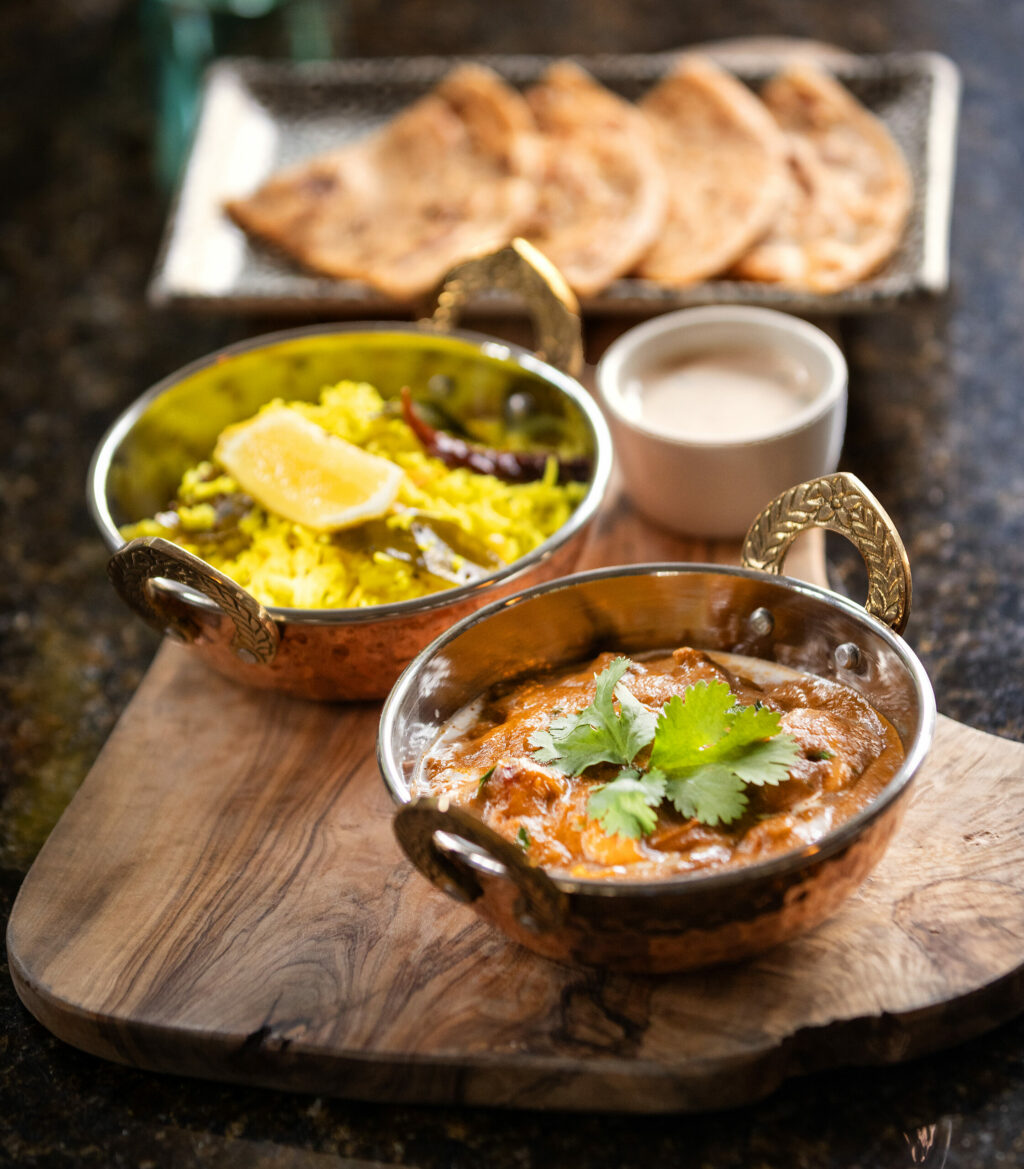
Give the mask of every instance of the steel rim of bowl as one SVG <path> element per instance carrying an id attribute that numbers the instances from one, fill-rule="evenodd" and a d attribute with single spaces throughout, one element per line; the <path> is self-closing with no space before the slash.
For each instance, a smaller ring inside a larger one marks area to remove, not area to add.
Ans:
<path id="1" fill-rule="evenodd" d="M 801 868 L 811 858 L 822 862 L 843 849 L 906 790 L 931 748 L 936 718 L 934 691 L 923 665 L 907 643 L 882 622 L 868 614 L 861 605 L 823 587 L 787 576 L 770 576 L 757 570 L 706 563 L 678 564 L 663 562 L 626 566 L 613 566 L 577 573 L 533 587 L 490 604 L 455 623 L 421 651 L 403 671 L 385 701 L 379 725 L 377 748 L 378 766 L 393 801 L 400 806 L 410 802 L 410 798 L 402 798 L 395 778 L 401 773 L 391 748 L 395 715 L 406 693 L 414 686 L 420 667 L 464 632 L 498 612 L 517 606 L 536 597 L 592 581 L 618 577 L 708 574 L 770 581 L 801 595 L 822 601 L 864 625 L 888 644 L 907 668 L 918 701 L 919 727 L 898 771 L 873 801 L 817 841 L 775 857 L 730 869 L 700 873 L 678 874 L 650 881 L 573 878 L 546 873 L 561 892 L 587 897 L 611 898 L 619 896 L 648 897 L 699 886 L 702 892 L 726 889 L 752 880 L 780 875 Z"/>
<path id="2" fill-rule="evenodd" d="M 88 504 L 93 519 L 112 552 L 125 545 L 110 512 L 106 484 L 114 454 L 146 409 L 159 397 L 181 381 L 227 358 L 309 336 L 398 333 L 461 341 L 490 359 L 509 361 L 555 385 L 570 398 L 588 422 L 594 439 L 594 471 L 585 496 L 564 525 L 529 553 L 480 580 L 413 599 L 351 609 L 307 609 L 264 606 L 275 621 L 319 625 L 365 624 L 443 608 L 515 580 L 543 563 L 584 528 L 595 515 L 608 487 L 613 460 L 611 435 L 598 403 L 575 378 L 548 364 L 521 345 L 464 329 L 440 331 L 426 323 L 377 321 L 311 325 L 272 332 L 237 342 L 196 359 L 167 375 L 138 397 L 108 428 L 91 458 L 87 479 Z M 171 583 L 168 589 L 208 612 L 218 613 L 217 605 L 195 590 Z"/>

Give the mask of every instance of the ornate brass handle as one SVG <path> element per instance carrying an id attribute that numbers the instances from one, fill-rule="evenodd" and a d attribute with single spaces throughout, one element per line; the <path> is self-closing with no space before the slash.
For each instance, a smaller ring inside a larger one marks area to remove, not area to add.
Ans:
<path id="1" fill-rule="evenodd" d="M 542 870 L 528 864 L 520 848 L 502 837 L 465 809 L 445 806 L 435 797 L 422 797 L 400 807 L 394 818 L 393 827 L 398 841 L 413 865 L 440 890 L 460 901 L 471 902 L 482 896 L 482 889 L 471 869 L 439 846 L 435 838 L 436 832 L 444 832 L 470 843 L 501 864 L 521 895 L 516 910 L 520 923 L 532 931 L 538 932 L 557 929 L 565 919 L 566 897 Z"/>
<path id="2" fill-rule="evenodd" d="M 850 540 L 862 555 L 868 571 L 868 595 L 865 610 L 901 634 L 909 616 L 912 591 L 910 568 L 906 550 L 889 516 L 860 480 L 848 473 L 840 472 L 795 486 L 777 498 L 757 516 L 747 533 L 742 550 L 742 565 L 778 575 L 790 547 L 800 533 L 814 527 L 836 531 Z"/>
<path id="3" fill-rule="evenodd" d="M 578 375 L 583 363 L 582 334 L 578 301 L 559 270 L 539 251 L 525 240 L 517 238 L 498 251 L 462 262 L 447 273 L 434 295 L 430 319 L 438 329 L 449 330 L 455 326 L 459 313 L 471 295 L 496 289 L 513 292 L 523 297 L 532 316 L 535 332 L 535 348 L 542 359 L 573 376 Z"/>
<path id="4" fill-rule="evenodd" d="M 158 631 L 187 642 L 196 641 L 200 629 L 184 612 L 178 611 L 153 585 L 158 578 L 169 579 L 193 588 L 213 601 L 233 622 L 235 630 L 231 646 L 242 661 L 264 664 L 274 659 L 279 640 L 279 630 L 266 609 L 252 596 L 228 577 L 181 547 L 159 537 L 133 539 L 114 553 L 108 564 L 108 574 L 117 593 L 141 618 Z"/>

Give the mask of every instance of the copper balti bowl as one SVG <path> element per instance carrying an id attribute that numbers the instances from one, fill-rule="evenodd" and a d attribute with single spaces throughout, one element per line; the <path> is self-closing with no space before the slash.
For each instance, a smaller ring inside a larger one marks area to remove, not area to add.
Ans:
<path id="1" fill-rule="evenodd" d="M 556 366 L 577 370 L 582 359 L 579 319 L 571 293 L 543 258 L 519 241 L 500 252 L 460 266 L 441 285 L 433 318 L 416 323 L 375 322 L 309 326 L 263 336 L 227 348 L 176 371 L 139 398 L 112 426 L 95 453 L 89 476 L 89 503 L 102 534 L 112 551 L 110 578 L 124 600 L 151 626 L 190 646 L 218 671 L 250 685 L 322 700 L 383 698 L 410 660 L 443 630 L 491 600 L 573 570 L 608 483 L 612 458 L 610 435 L 598 407 L 574 377 Z M 558 416 L 593 460 L 585 497 L 565 525 L 529 554 L 478 580 L 417 599 L 353 609 L 267 608 L 212 566 L 164 539 L 144 538 L 125 543 L 119 528 L 166 507 L 187 467 L 210 454 L 219 433 L 230 424 L 248 418 L 273 398 L 314 400 L 323 387 L 343 379 L 372 382 L 386 399 L 399 394 L 403 385 L 445 384 L 454 396 L 445 404 L 457 415 L 460 401 L 470 402 L 477 412 L 499 412 L 510 395 L 525 393 L 544 414 Z M 506 342 L 447 327 L 466 296 L 483 287 L 527 296 L 543 357 Z"/>
<path id="2" fill-rule="evenodd" d="M 922 665 L 901 637 L 910 599 L 909 566 L 900 540 L 873 498 L 854 477 L 838 474 L 794 487 L 760 514 L 745 539 L 743 568 L 671 563 L 606 568 L 539 585 L 465 619 L 425 650 L 403 674 L 384 706 L 377 755 L 383 778 L 399 808 L 393 821 L 397 838 L 410 860 L 438 889 L 465 902 L 515 940 L 550 959 L 645 972 L 677 971 L 741 958 L 767 949 L 822 921 L 861 883 L 882 855 L 900 822 L 915 775 L 930 745 L 935 719 L 934 693 Z M 552 876 L 526 862 L 523 852 L 466 810 L 429 797 L 412 798 L 411 787 L 420 760 L 446 719 L 497 681 L 576 662 L 606 650 L 631 654 L 683 645 L 756 657 L 844 683 L 858 691 L 896 726 L 906 753 L 902 766 L 873 802 L 812 845 L 743 867 L 641 882 Z M 865 608 L 824 588 L 779 575 L 786 552 L 798 533 L 814 525 L 839 530 L 856 542 L 869 568 L 869 600 Z"/>

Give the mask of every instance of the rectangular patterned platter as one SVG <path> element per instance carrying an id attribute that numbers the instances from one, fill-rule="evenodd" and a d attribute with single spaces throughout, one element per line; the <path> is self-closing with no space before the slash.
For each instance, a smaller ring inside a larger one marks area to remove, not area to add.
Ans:
<path id="1" fill-rule="evenodd" d="M 275 170 L 365 134 L 430 89 L 457 61 L 451 57 L 344 60 L 300 65 L 244 59 L 224 59 L 207 73 L 198 125 L 149 288 L 151 302 L 209 310 L 255 313 L 360 316 L 403 309 L 364 284 L 316 276 L 250 240 L 222 213 L 224 199 L 249 193 Z M 957 70 L 949 60 L 934 53 L 903 53 L 872 57 L 845 57 L 829 66 L 858 99 L 885 121 L 906 155 L 914 180 L 915 200 L 900 248 L 882 270 L 847 291 L 829 295 L 795 293 L 776 285 L 715 279 L 679 290 L 636 279 L 620 279 L 582 305 L 589 314 L 651 314 L 696 304 L 745 303 L 813 315 L 867 311 L 946 289 L 959 85 Z M 677 53 L 576 57 L 602 84 L 634 101 L 668 71 Z M 479 57 L 518 88 L 537 80 L 553 58 L 534 56 Z M 778 68 L 779 58 L 746 55 L 734 68 L 743 81 L 756 87 Z M 483 312 L 510 308 L 496 295 L 471 306 Z"/>

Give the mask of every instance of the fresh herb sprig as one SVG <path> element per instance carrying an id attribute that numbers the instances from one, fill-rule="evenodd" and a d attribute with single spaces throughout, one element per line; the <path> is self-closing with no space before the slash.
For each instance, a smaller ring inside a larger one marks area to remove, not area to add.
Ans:
<path id="1" fill-rule="evenodd" d="M 761 706 L 741 706 L 725 681 L 699 682 L 671 698 L 656 713 L 638 701 L 623 681 L 631 660 L 620 656 L 596 677 L 595 699 L 579 713 L 559 715 L 529 739 L 538 762 L 557 765 L 573 776 L 601 763 L 618 765 L 620 770 L 610 781 L 595 786 L 586 806 L 589 818 L 599 820 L 606 833 L 638 838 L 655 830 L 658 806 L 667 798 L 680 813 L 709 825 L 727 824 L 742 816 L 749 802 L 748 786 L 776 785 L 786 779 L 800 752 L 793 736 L 780 731 L 780 713 Z M 637 759 L 650 746 L 646 765 Z"/>
<path id="2" fill-rule="evenodd" d="M 564 714 L 552 720 L 547 729 L 534 732 L 530 740 L 537 761 L 544 763 L 557 762 L 569 775 L 578 775 L 591 766 L 604 762 L 628 766 L 643 748 L 651 742 L 655 734 L 656 713 L 643 706 L 620 681 L 632 663 L 626 657 L 618 657 L 596 677 L 596 688 L 593 702 L 577 714 Z M 619 698 L 619 710 L 615 709 L 613 698 Z"/>

